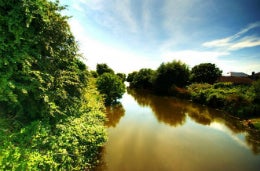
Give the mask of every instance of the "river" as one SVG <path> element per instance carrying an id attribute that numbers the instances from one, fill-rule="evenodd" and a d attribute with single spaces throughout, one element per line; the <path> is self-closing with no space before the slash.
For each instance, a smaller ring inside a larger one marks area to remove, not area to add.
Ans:
<path id="1" fill-rule="evenodd" d="M 109 139 L 104 148 L 102 155 L 101 163 L 97 170 L 112 171 L 171 171 L 175 170 L 180 171 L 200 171 L 204 170 L 217 171 L 223 170 L 248 171 L 260 170 L 260 147 L 259 134 L 246 127 L 237 119 L 225 114 L 221 111 L 216 110 L 190 102 L 170 97 L 159 97 L 148 93 L 129 90 L 123 97 L 120 104 L 116 106 L 107 108 L 108 123 L 107 121 Z"/>

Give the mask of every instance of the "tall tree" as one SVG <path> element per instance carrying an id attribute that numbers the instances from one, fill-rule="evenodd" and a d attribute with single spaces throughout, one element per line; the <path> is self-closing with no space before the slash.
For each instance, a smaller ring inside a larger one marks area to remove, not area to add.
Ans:
<path id="1" fill-rule="evenodd" d="M 136 75 L 134 75 L 133 80 L 131 83 L 131 87 L 147 89 L 151 89 L 153 87 L 153 83 L 155 74 L 155 71 L 151 69 L 145 68 L 143 68 L 138 71 Z"/>
<path id="2" fill-rule="evenodd" d="M 158 92 L 163 93 L 167 93 L 170 89 L 173 85 L 174 86 L 182 87 L 188 84 L 189 76 L 190 73 L 189 70 L 188 66 L 180 61 L 176 61 L 174 60 L 173 62 L 163 63 L 160 65 L 156 72 L 155 84 L 155 88 Z"/>
<path id="3" fill-rule="evenodd" d="M 126 80 L 127 82 L 131 83 L 133 80 L 135 76 L 138 72 L 137 71 L 133 71 L 133 72 L 128 74 Z"/>
<path id="4" fill-rule="evenodd" d="M 204 83 L 208 83 L 212 84 L 213 83 L 221 76 L 222 72 L 215 64 L 209 63 L 201 63 L 201 64 L 194 66 L 191 71 L 191 81 L 193 82 Z"/>
<path id="5" fill-rule="evenodd" d="M 96 84 L 99 91 L 104 96 L 106 104 L 110 105 L 111 104 L 117 101 L 117 99 L 121 98 L 125 91 L 125 86 L 121 79 L 120 79 L 117 75 L 109 73 L 105 73 L 98 77 Z"/>
<path id="6" fill-rule="evenodd" d="M 105 73 L 110 73 L 114 74 L 113 68 L 112 70 L 107 64 L 103 63 L 101 64 L 97 64 L 96 69 L 96 73 L 97 71 L 98 75 L 101 75 Z"/>

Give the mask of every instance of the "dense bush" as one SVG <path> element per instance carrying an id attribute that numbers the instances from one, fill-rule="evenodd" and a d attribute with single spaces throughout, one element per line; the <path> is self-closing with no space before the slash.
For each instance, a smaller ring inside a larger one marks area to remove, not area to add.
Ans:
<path id="1" fill-rule="evenodd" d="M 114 74 L 113 68 L 112 70 L 107 64 L 103 63 L 101 64 L 97 64 L 96 67 L 96 72 L 97 72 L 99 76 L 105 73 L 109 73 Z"/>
<path id="2" fill-rule="evenodd" d="M 117 73 L 116 75 L 123 81 L 121 82 L 125 82 L 126 80 L 126 74 L 122 73 Z"/>
<path id="3" fill-rule="evenodd" d="M 151 70 L 153 69 L 149 69 L 143 68 L 145 69 L 140 69 L 135 75 L 132 80 L 130 84 L 131 87 L 146 89 L 152 89 L 153 87 L 153 83 L 155 75 L 155 71 Z"/>
<path id="4" fill-rule="evenodd" d="M 1 21 L 0 34 L 0 92 L 0 104 L 2 113 L 6 115 L 14 115 L 22 120 L 30 121 L 35 119 L 44 118 L 49 118 L 52 120 L 56 120 L 69 114 L 71 110 L 80 98 L 82 89 L 86 86 L 87 80 L 87 72 L 86 67 L 79 59 L 77 44 L 70 30 L 66 17 L 61 16 L 60 11 L 64 8 L 59 6 L 57 2 L 49 2 L 46 0 L 38 0 L 30 1 L 1 1 L 0 10 Z"/>
<path id="5" fill-rule="evenodd" d="M 231 83 L 217 83 L 212 85 L 208 84 L 193 84 L 188 87 L 188 91 L 190 92 L 191 99 L 196 102 L 225 110 L 237 116 L 243 117 L 247 117 L 259 115 L 260 110 L 260 106 L 259 103 L 256 103 L 257 96 L 257 92 L 255 88 L 256 83 L 251 86 L 241 85 L 234 85 Z"/>
<path id="6" fill-rule="evenodd" d="M 187 65 L 179 61 L 175 61 L 167 63 L 162 63 L 158 68 L 156 71 L 156 75 L 154 84 L 155 86 L 155 90 L 160 93 L 168 93 L 172 86 L 182 87 L 187 85 L 189 80 L 189 73 L 190 75 L 189 69 Z"/>
<path id="7" fill-rule="evenodd" d="M 221 76 L 222 72 L 219 68 L 214 65 L 216 64 L 206 63 L 201 63 L 201 64 L 194 66 L 191 71 L 191 82 L 202 83 L 208 83 L 212 84 L 213 83 Z"/>
<path id="8" fill-rule="evenodd" d="M 130 87 L 135 88 L 147 89 L 152 90 L 158 93 L 165 94 L 170 94 L 182 92 L 181 88 L 187 85 L 189 81 L 189 69 L 187 65 L 179 61 L 172 61 L 174 62 L 163 63 L 160 65 L 156 71 L 146 68 L 140 69 L 139 71 L 135 71 L 129 74 L 128 75 L 127 80 L 130 84 Z"/>
<path id="9" fill-rule="evenodd" d="M 91 168 L 96 162 L 100 148 L 105 141 L 104 116 L 101 111 L 102 105 L 98 102 L 99 96 L 94 94 L 94 88 L 87 90 L 87 94 L 92 92 L 91 96 L 86 94 L 86 87 L 89 82 L 87 68 L 80 60 L 78 53 L 78 47 L 67 22 L 68 17 L 62 16 L 60 12 L 64 8 L 59 6 L 58 1 L 37 0 L 7 1 L 0 0 L 0 37 L 0 170 L 86 170 Z"/>
<path id="10" fill-rule="evenodd" d="M 105 73 L 103 74 L 97 78 L 96 84 L 99 91 L 104 97 L 106 104 L 111 104 L 117 101 L 117 99 L 121 98 L 125 91 L 125 86 L 121 79 L 116 75 L 114 74 L 109 73 Z"/>
<path id="11" fill-rule="evenodd" d="M 106 140 L 106 134 L 104 125 L 105 117 L 103 112 L 104 108 L 101 97 L 97 93 L 94 88 L 90 88 L 85 95 L 84 105 L 80 106 L 78 111 L 79 113 L 77 117 L 73 116 L 68 117 L 54 124 L 47 121 L 43 121 L 37 120 L 25 125 L 22 124 L 14 118 L 8 118 L 0 117 L 0 170 L 91 170 L 98 162 L 99 153 L 103 144 Z"/>
<path id="12" fill-rule="evenodd" d="M 130 85 L 133 80 L 135 76 L 138 72 L 136 71 L 133 72 L 128 74 L 127 79 L 126 77 L 126 81 L 130 83 Z"/>

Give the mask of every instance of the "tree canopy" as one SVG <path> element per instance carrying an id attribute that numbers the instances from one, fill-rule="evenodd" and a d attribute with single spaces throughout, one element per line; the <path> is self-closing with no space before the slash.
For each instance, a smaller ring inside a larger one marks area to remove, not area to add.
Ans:
<path id="1" fill-rule="evenodd" d="M 151 69 L 145 68 L 143 68 L 138 71 L 136 75 L 135 74 L 131 82 L 131 84 L 130 86 L 137 87 L 135 88 L 140 88 L 149 89 L 153 87 L 153 80 L 155 75 L 155 71 Z M 130 76 L 131 78 L 131 75 Z"/>
<path id="2" fill-rule="evenodd" d="M 158 68 L 156 72 L 155 85 L 155 89 L 159 92 L 165 93 L 169 91 L 169 89 L 173 86 L 177 86 L 182 87 L 188 84 L 189 78 L 189 73 L 190 75 L 189 69 L 187 65 L 179 61 L 171 61 L 173 62 L 163 63 L 158 67 Z"/>
<path id="3" fill-rule="evenodd" d="M 212 84 L 213 83 L 221 76 L 222 72 L 215 64 L 209 63 L 201 63 L 201 64 L 194 66 L 191 71 L 191 80 L 192 82 L 203 83 L 208 83 Z"/>
<path id="4" fill-rule="evenodd" d="M 112 70 L 107 64 L 103 63 L 101 64 L 97 64 L 96 67 L 96 73 L 97 71 L 98 75 L 101 75 L 105 73 L 110 73 L 114 74 L 113 68 Z"/>
<path id="5" fill-rule="evenodd" d="M 121 98 L 125 91 L 125 86 L 122 80 L 117 75 L 109 73 L 105 73 L 103 74 L 97 78 L 97 83 L 96 81 L 97 87 L 100 93 L 104 95 L 105 100 L 106 104 L 111 104 L 117 101 L 117 99 Z"/>

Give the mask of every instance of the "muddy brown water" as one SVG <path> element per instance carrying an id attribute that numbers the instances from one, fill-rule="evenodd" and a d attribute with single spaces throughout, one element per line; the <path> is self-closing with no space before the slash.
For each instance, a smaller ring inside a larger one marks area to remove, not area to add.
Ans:
<path id="1" fill-rule="evenodd" d="M 217 171 L 223 170 L 246 171 L 260 171 L 260 147 L 259 134 L 242 125 L 240 121 L 225 114 L 221 111 L 216 110 L 187 101 L 169 97 L 159 97 L 145 92 L 129 90 L 123 97 L 120 104 L 107 108 L 107 116 L 109 120 L 107 123 L 109 139 L 104 148 L 102 155 L 101 163 L 97 170 L 112 171 L 174 171 L 200 171 L 204 170 Z"/>

